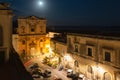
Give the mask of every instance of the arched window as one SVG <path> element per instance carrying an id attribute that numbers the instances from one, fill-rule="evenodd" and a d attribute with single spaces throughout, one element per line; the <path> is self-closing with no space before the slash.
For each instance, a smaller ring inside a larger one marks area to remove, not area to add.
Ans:
<path id="1" fill-rule="evenodd" d="M 78 45 L 75 45 L 75 52 L 78 52 Z"/>
<path id="2" fill-rule="evenodd" d="M 0 28 L 0 46 L 3 46 L 3 31 L 1 25 Z"/>
<path id="3" fill-rule="evenodd" d="M 109 73 L 107 72 L 105 72 L 104 75 L 104 79 L 102 80 L 111 80 L 111 77 Z"/>
<path id="4" fill-rule="evenodd" d="M 88 64 L 87 71 L 87 75 L 88 79 L 93 80 L 93 70 L 91 66 L 89 65 Z"/>
<path id="5" fill-rule="evenodd" d="M 93 73 L 92 69 L 93 68 L 89 65 L 87 69 L 87 70 L 89 73 Z"/>
<path id="6" fill-rule="evenodd" d="M 76 67 L 80 67 L 78 65 L 78 61 L 76 60 L 75 59 L 74 64 Z"/>
<path id="7" fill-rule="evenodd" d="M 114 76 L 116 76 L 116 80 L 120 80 L 120 72 L 119 71 L 115 73 L 117 74 Z"/>

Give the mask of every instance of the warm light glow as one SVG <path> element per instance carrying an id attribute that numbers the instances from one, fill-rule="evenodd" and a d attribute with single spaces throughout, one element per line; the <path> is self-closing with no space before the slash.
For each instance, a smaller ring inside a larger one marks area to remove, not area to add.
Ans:
<path id="1" fill-rule="evenodd" d="M 40 47 L 43 47 L 43 42 L 40 42 Z"/>
<path id="2" fill-rule="evenodd" d="M 34 47 L 33 48 L 32 47 L 30 51 L 31 55 L 35 55 L 36 53 L 36 51 Z"/>
<path id="3" fill-rule="evenodd" d="M 58 57 L 56 57 L 51 60 L 52 61 L 58 61 Z"/>
<path id="4" fill-rule="evenodd" d="M 49 48 L 49 51 L 52 55 L 53 52 L 51 48 Z"/>
<path id="5" fill-rule="evenodd" d="M 97 67 L 97 71 L 102 74 L 104 73 L 104 71 L 101 67 Z"/>
<path id="6" fill-rule="evenodd" d="M 48 44 L 46 44 L 46 48 L 50 48 L 50 45 Z"/>
<path id="7" fill-rule="evenodd" d="M 70 55 L 65 55 L 64 58 L 68 61 L 72 61 L 72 59 Z"/>
<path id="8" fill-rule="evenodd" d="M 66 70 L 69 72 L 74 71 L 71 69 Z"/>
<path id="9" fill-rule="evenodd" d="M 79 74 L 79 77 L 83 78 L 85 76 L 83 74 Z"/>

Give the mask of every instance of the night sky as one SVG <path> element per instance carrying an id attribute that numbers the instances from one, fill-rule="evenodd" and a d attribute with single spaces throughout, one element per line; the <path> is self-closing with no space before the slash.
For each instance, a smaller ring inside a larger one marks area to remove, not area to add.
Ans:
<path id="1" fill-rule="evenodd" d="M 45 17 L 47 20 L 47 24 L 50 25 L 56 25 L 61 26 L 59 25 L 70 26 L 90 26 L 88 25 L 93 26 L 91 25 L 98 26 L 120 26 L 120 0 L 0 0 L 2 2 L 9 2 L 11 3 L 11 7 L 14 11 L 17 17 L 18 16 L 27 16 L 34 15 L 40 17 Z M 38 2 L 41 1 L 44 3 L 41 5 L 39 5 Z"/>

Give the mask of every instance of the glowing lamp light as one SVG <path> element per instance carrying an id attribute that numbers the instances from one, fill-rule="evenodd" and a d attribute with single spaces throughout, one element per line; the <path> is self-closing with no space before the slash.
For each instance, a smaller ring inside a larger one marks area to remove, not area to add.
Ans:
<path id="1" fill-rule="evenodd" d="M 97 68 L 97 69 L 99 73 L 103 74 L 104 72 L 104 70 L 100 67 Z"/>
<path id="2" fill-rule="evenodd" d="M 47 43 L 46 48 L 50 48 L 50 45 L 48 44 Z"/>
<path id="3" fill-rule="evenodd" d="M 72 61 L 72 59 L 70 55 L 65 55 L 64 58 L 68 61 Z"/>

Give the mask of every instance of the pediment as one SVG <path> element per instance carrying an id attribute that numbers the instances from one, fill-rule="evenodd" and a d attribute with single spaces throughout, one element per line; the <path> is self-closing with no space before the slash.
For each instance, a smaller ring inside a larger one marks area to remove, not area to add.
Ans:
<path id="1" fill-rule="evenodd" d="M 29 18 L 27 19 L 34 20 L 38 20 L 39 18 L 35 16 L 30 16 L 26 18 Z"/>
<path id="2" fill-rule="evenodd" d="M 0 9 L 8 9 L 9 8 L 9 4 L 7 3 L 0 3 Z"/>
<path id="3" fill-rule="evenodd" d="M 28 18 L 32 20 L 38 20 L 42 19 L 41 20 L 46 18 L 40 18 L 35 16 L 29 16 Z"/>

